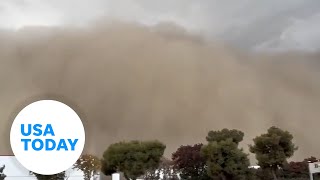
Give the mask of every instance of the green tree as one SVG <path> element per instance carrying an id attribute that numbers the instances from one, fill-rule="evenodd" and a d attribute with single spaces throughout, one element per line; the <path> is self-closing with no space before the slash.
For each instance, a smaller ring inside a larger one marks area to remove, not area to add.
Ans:
<path id="1" fill-rule="evenodd" d="M 3 172 L 5 168 L 5 165 L 3 165 L 0 169 L 0 180 L 4 180 L 6 177 L 6 176 Z"/>
<path id="2" fill-rule="evenodd" d="M 201 149 L 203 145 L 204 144 L 196 144 L 192 146 L 188 145 L 179 147 L 176 152 L 175 151 L 172 155 L 172 159 L 174 164 L 174 169 L 176 169 L 180 172 L 180 176 L 182 179 L 195 180 L 206 180 L 210 179 L 210 178 L 207 173 L 206 166 L 206 160 L 205 158 L 201 156 Z"/>
<path id="3" fill-rule="evenodd" d="M 248 179 L 249 172 L 250 172 L 248 168 L 250 164 L 249 162 L 248 155 L 244 153 L 242 149 L 239 149 L 237 144 L 232 139 L 228 138 L 227 140 L 216 141 L 210 142 L 202 148 L 201 155 L 206 158 L 207 162 L 207 170 L 209 177 L 224 180 L 229 180 Z"/>
<path id="4" fill-rule="evenodd" d="M 57 174 L 51 175 L 46 175 L 38 174 L 34 172 L 30 172 L 30 174 L 34 175 L 37 179 L 38 180 L 64 180 L 66 178 L 66 174 L 64 170 L 63 172 Z"/>
<path id="5" fill-rule="evenodd" d="M 294 137 L 287 131 L 285 131 L 273 126 L 269 128 L 267 133 L 259 136 L 253 139 L 254 143 L 253 145 L 249 145 L 250 152 L 255 154 L 259 166 L 263 169 L 270 170 L 273 177 L 273 179 L 277 180 L 277 172 L 280 167 L 283 167 L 284 164 L 287 163 L 287 159 L 293 156 L 294 151 L 298 149 L 292 141 Z"/>
<path id="6" fill-rule="evenodd" d="M 110 145 L 103 155 L 102 166 L 102 170 L 104 174 L 109 175 L 113 172 L 117 171 L 123 172 L 126 179 L 131 179 L 135 180 L 139 177 L 143 175 L 149 170 L 154 170 L 158 168 L 160 160 L 164 153 L 166 146 L 162 143 L 158 141 L 132 141 L 128 142 L 121 142 Z"/>
<path id="7" fill-rule="evenodd" d="M 243 140 L 244 134 L 243 132 L 235 129 L 230 130 L 225 128 L 219 131 L 210 131 L 205 139 L 208 141 L 208 145 L 203 146 L 201 151 L 201 155 L 206 159 L 207 171 L 208 175 L 212 178 L 223 179 L 221 180 L 243 179 L 247 179 L 251 178 L 250 175 L 249 164 L 248 154 L 244 153 L 243 150 L 238 147 L 239 143 Z"/>
<path id="8" fill-rule="evenodd" d="M 84 180 L 89 180 L 93 177 L 98 174 L 101 168 L 101 160 L 97 157 L 93 155 L 87 154 L 83 154 L 85 155 L 81 155 L 79 159 L 78 159 L 74 165 L 73 169 L 81 170 L 84 174 Z"/>
<path id="9" fill-rule="evenodd" d="M 206 139 L 208 142 L 212 142 L 217 141 L 217 142 L 226 140 L 230 138 L 234 143 L 238 144 L 243 140 L 244 134 L 243 132 L 235 129 L 230 130 L 225 128 L 220 131 L 210 131 L 207 136 Z"/>

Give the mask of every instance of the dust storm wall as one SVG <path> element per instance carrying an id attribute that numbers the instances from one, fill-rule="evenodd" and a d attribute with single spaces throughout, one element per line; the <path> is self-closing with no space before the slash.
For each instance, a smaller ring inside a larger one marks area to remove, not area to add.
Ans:
<path id="1" fill-rule="evenodd" d="M 245 132 L 244 148 L 252 142 L 252 138 L 266 131 L 269 126 L 276 125 L 292 132 L 299 149 L 295 157 L 302 158 L 312 155 L 316 156 L 320 146 L 314 143 L 318 140 L 317 122 L 320 115 L 320 87 L 318 55 L 311 55 L 295 52 L 278 55 L 266 54 L 239 54 L 221 45 L 202 41 L 197 38 L 179 32 L 165 33 L 159 29 L 145 27 L 133 24 L 113 23 L 105 25 L 99 25 L 81 29 L 71 28 L 46 28 L 38 27 L 24 29 L 17 32 L 0 32 L 0 100 L 1 137 L 3 142 L 0 148 L 1 154 L 10 154 L 9 133 L 11 124 L 16 112 L 24 105 L 38 99 L 56 99 L 68 104 L 79 113 L 84 123 L 86 132 L 86 152 L 101 154 L 109 144 L 122 140 L 139 139 L 158 139 L 167 144 L 166 156 L 169 156 L 179 145 L 204 142 L 206 134 L 209 130 L 217 130 L 223 128 L 236 128 Z"/>

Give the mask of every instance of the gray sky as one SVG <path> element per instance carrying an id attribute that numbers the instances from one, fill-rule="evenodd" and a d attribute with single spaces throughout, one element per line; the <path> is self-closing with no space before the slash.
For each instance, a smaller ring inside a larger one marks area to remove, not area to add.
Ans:
<path id="1" fill-rule="evenodd" d="M 15 29 L 31 25 L 84 25 L 98 18 L 107 17 L 118 18 L 124 20 L 135 21 L 146 24 L 155 24 L 164 21 L 172 21 L 187 28 L 188 30 L 206 35 L 242 47 L 257 49 L 279 50 L 286 49 L 316 50 L 320 45 L 320 0 L 244 0 L 240 1 L 230 0 L 134 0 L 44 0 L 0 0 L 0 27 L 5 28 Z"/>

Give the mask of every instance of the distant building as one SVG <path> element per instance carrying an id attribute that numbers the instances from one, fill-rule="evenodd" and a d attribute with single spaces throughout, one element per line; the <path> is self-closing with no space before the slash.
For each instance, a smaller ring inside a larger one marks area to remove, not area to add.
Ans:
<path id="1" fill-rule="evenodd" d="M 259 169 L 261 167 L 259 166 L 249 166 L 249 168 L 254 169 Z"/>
<path id="2" fill-rule="evenodd" d="M 0 166 L 5 165 L 4 174 L 7 176 L 5 180 L 36 180 L 35 176 L 34 175 L 30 175 L 29 171 L 20 164 L 15 157 L 16 156 L 8 155 L 0 155 Z M 83 180 L 83 173 L 80 171 L 74 170 L 71 168 L 66 171 L 66 175 L 69 177 L 68 180 Z M 98 180 L 101 178 L 98 176 L 94 179 Z"/>

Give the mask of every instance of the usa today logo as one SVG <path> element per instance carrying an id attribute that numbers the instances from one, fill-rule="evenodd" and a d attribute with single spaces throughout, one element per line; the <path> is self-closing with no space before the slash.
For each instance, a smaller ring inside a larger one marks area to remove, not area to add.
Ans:
<path id="1" fill-rule="evenodd" d="M 68 106 L 60 102 L 52 100 L 42 100 L 30 104 L 20 111 L 13 122 L 10 133 L 10 140 L 12 151 L 17 159 L 26 169 L 39 174 L 48 175 L 57 174 L 70 168 L 79 158 L 83 150 L 85 142 L 85 131 L 81 120 L 75 111 Z"/>

